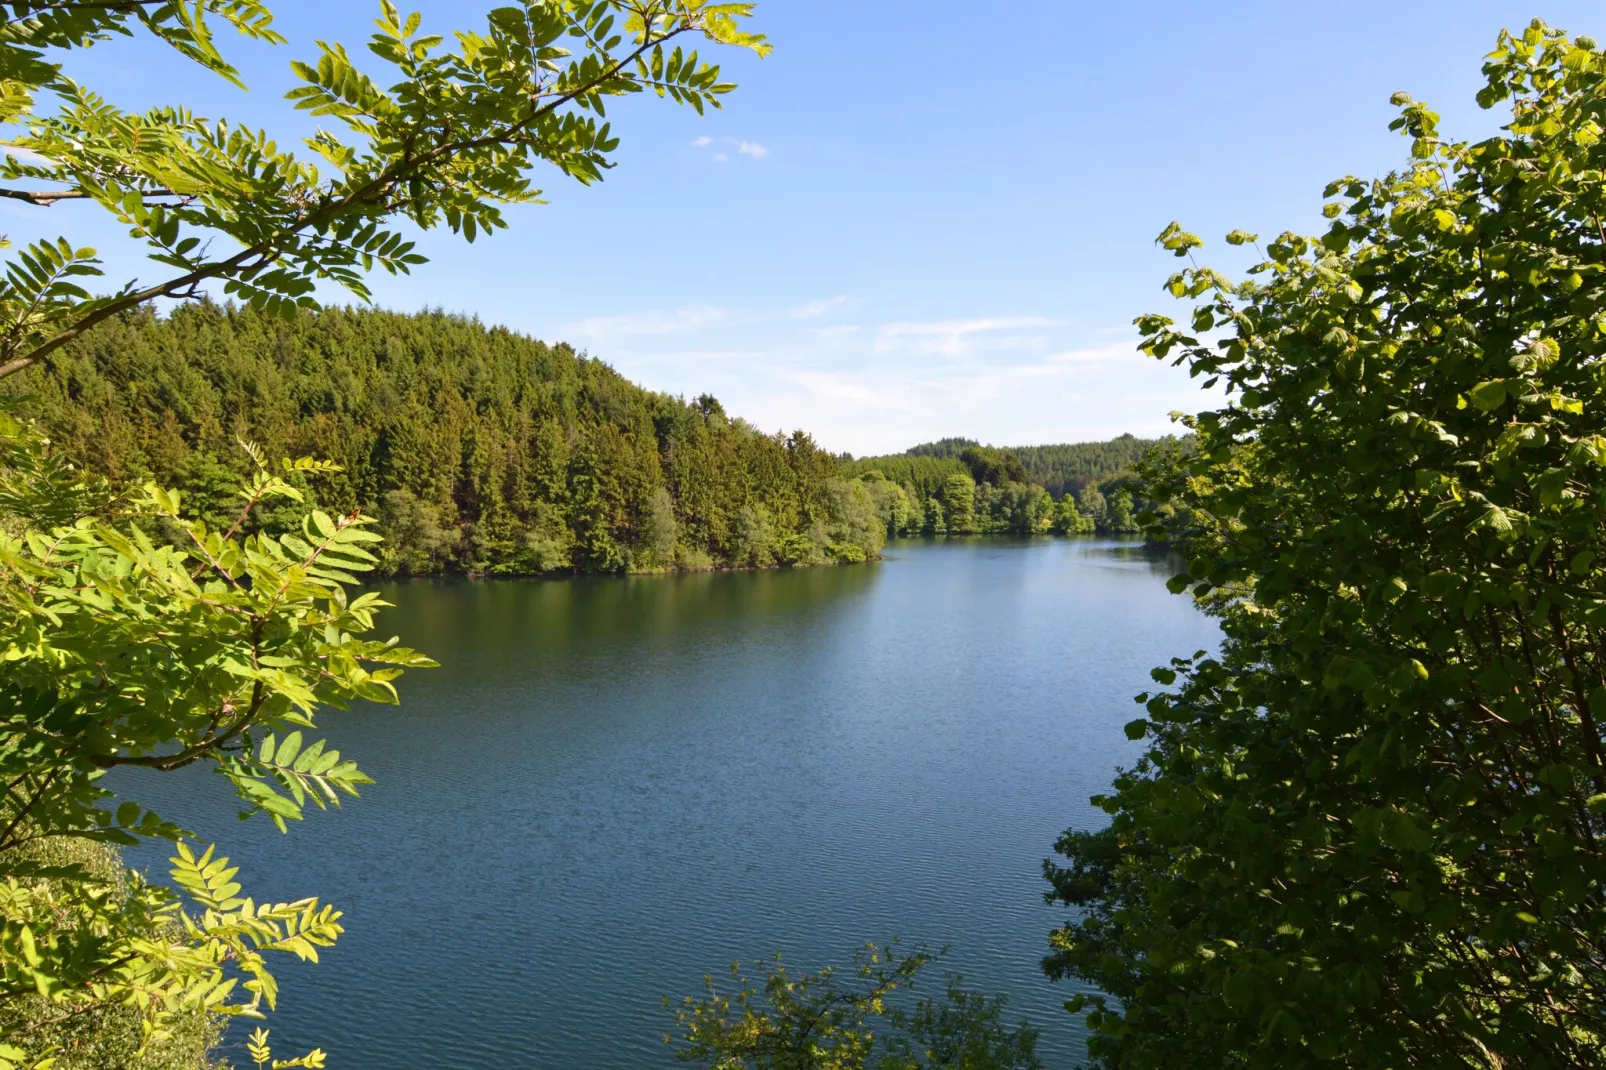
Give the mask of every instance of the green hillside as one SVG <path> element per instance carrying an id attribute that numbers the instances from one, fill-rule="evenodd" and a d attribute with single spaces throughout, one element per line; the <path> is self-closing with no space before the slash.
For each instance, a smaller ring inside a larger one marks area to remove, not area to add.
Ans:
<path id="1" fill-rule="evenodd" d="M 30 407 L 68 457 L 121 483 L 151 479 L 181 489 L 215 524 L 233 516 L 232 487 L 249 462 L 237 440 L 255 441 L 268 457 L 310 455 L 338 462 L 345 470 L 309 488 L 325 509 L 376 514 L 387 537 L 385 565 L 392 573 L 544 573 L 564 571 L 652 571 L 864 559 L 879 550 L 885 525 L 865 488 L 804 432 L 772 436 L 727 415 L 711 396 L 691 402 L 641 389 L 598 360 L 456 315 L 336 309 L 286 320 L 236 308 L 197 303 L 164 318 L 132 313 L 73 342 L 47 366 L 5 381 L 2 390 L 36 395 Z"/>
<path id="2" fill-rule="evenodd" d="M 1067 444 L 1005 447 L 1019 458 L 1030 482 L 1045 487 L 1057 501 L 1069 490 L 1078 494 L 1090 484 L 1103 484 L 1128 472 L 1154 445 L 1174 439 L 1147 439 L 1125 434 L 1111 440 Z M 974 439 L 946 438 L 912 447 L 903 454 L 855 460 L 854 464 L 865 469 L 879 468 L 891 479 L 929 480 L 934 473 L 964 470 L 959 456 L 968 448 L 980 446 Z M 944 466 L 925 463 L 944 460 L 956 463 Z"/>

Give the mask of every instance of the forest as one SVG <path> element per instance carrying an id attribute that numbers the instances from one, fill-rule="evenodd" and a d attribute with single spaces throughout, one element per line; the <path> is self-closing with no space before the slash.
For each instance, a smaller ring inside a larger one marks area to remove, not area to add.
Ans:
<path id="1" fill-rule="evenodd" d="M 378 518 L 384 574 L 532 575 L 571 572 L 652 572 L 864 561 L 876 555 L 887 537 L 942 534 L 1135 533 L 1137 510 L 1128 466 L 1155 443 L 1126 436 L 1113 442 L 1000 450 L 958 438 L 915 448 L 904 455 L 856 460 L 830 454 L 804 432 L 765 434 L 705 395 L 691 401 L 637 387 L 600 360 L 442 311 L 406 314 L 347 307 L 283 318 L 231 305 L 199 301 L 160 317 L 148 310 L 126 314 L 69 345 L 25 381 L 0 381 L 0 394 L 27 393 L 30 411 L 65 457 L 123 487 L 150 481 L 179 489 L 188 507 L 214 527 L 226 527 L 236 508 L 233 491 L 254 464 L 243 442 L 269 457 L 308 455 L 338 465 L 341 470 L 297 483 L 320 507 L 342 516 L 361 511 Z M 270 530 L 285 520 L 270 510 L 254 522 Z"/>
<path id="2" fill-rule="evenodd" d="M 302 486 L 320 506 L 340 516 L 363 510 L 379 519 L 383 573 L 539 574 L 573 571 L 638 572 L 862 561 L 878 553 L 885 529 L 869 487 L 844 476 L 838 461 L 805 433 L 767 434 L 727 414 L 712 396 L 691 402 L 636 387 L 602 362 L 460 316 L 335 308 L 286 319 L 231 305 L 196 302 L 160 318 L 145 310 L 127 314 L 76 341 L 24 382 L 8 381 L 0 390 L 32 394 L 29 410 L 68 458 L 122 486 L 153 480 L 180 490 L 190 508 L 215 527 L 226 527 L 237 506 L 233 494 L 253 462 L 240 443 L 251 442 L 267 457 L 310 455 L 342 468 Z"/>
<path id="3" fill-rule="evenodd" d="M 1140 531 L 1137 515 L 1154 504 L 1144 498 L 1132 467 L 1152 453 L 1187 449 L 1183 439 L 1140 439 L 1125 434 L 1112 441 L 1024 447 L 999 448 L 964 438 L 948 438 L 916 446 L 901 454 L 843 459 L 845 472 L 866 482 L 888 527 L 889 536 L 924 534 L 1027 534 L 1047 532 L 1062 534 L 1134 534 Z"/>
<path id="4" fill-rule="evenodd" d="M 1079 495 L 1090 483 L 1106 486 L 1117 477 L 1130 474 L 1134 466 L 1159 444 L 1177 441 L 1173 438 L 1145 439 L 1126 433 L 1111 440 L 1049 445 L 1012 446 L 1007 450 L 1018 458 L 1028 481 L 1043 486 L 1058 501 L 1068 490 Z M 981 443 L 967 438 L 951 437 L 916 446 L 905 452 L 910 457 L 959 458 L 968 449 L 980 447 Z"/>

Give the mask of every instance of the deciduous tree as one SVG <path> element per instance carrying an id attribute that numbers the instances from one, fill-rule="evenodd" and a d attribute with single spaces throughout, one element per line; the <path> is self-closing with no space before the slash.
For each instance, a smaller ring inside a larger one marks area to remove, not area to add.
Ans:
<path id="1" fill-rule="evenodd" d="M 1150 469 L 1151 497 L 1178 505 L 1151 530 L 1184 553 L 1188 568 L 1172 582 L 1218 612 L 1226 635 L 1219 655 L 1181 658 L 1152 674 L 1160 686 L 1128 733 L 1151 742 L 1142 760 L 1099 799 L 1111 826 L 1062 838 L 1067 863 L 1049 868 L 1056 898 L 1081 910 L 1055 937 L 1049 972 L 1084 979 L 1108 994 L 1087 1000 L 1094 1058 L 1109 1067 L 1598 1067 L 1606 1064 L 1606 611 L 1606 141 L 1606 53 L 1538 22 L 1498 39 L 1478 101 L 1511 109 L 1502 133 L 1473 144 L 1443 139 L 1435 113 L 1401 94 L 1395 127 L 1411 140 L 1410 166 L 1378 179 L 1345 178 L 1328 186 L 1325 234 L 1276 236 L 1244 283 L 1192 265 L 1169 280 L 1172 293 L 1201 300 L 1186 323 L 1143 317 L 1144 349 L 1227 387 L 1232 403 L 1189 420 L 1197 446 Z M 1173 225 L 1161 241 L 1187 257 L 1199 240 Z"/>
<path id="2" fill-rule="evenodd" d="M 233 519 L 198 519 L 178 494 L 154 485 L 128 494 L 66 467 L 14 405 L 0 411 L 0 973 L 0 1001 L 43 997 L 78 1013 L 97 1004 L 123 1003 L 141 1010 L 146 1041 L 160 1037 L 176 1013 L 260 1013 L 276 1002 L 268 952 L 314 958 L 340 934 L 340 913 L 314 899 L 263 905 L 245 896 L 234 867 L 132 798 L 112 799 L 102 778 L 121 765 L 166 770 L 211 763 L 238 789 L 244 808 L 285 826 L 309 804 L 328 807 L 367 781 L 352 761 L 305 735 L 322 706 L 394 699 L 395 676 L 428 660 L 394 643 L 365 639 L 380 601 L 346 591 L 375 560 L 368 517 L 309 510 L 283 534 L 247 530 L 262 502 L 300 502 L 306 477 L 346 479 L 335 464 L 307 461 L 278 472 L 255 455 Z M 451 45 L 384 0 L 364 69 L 341 44 L 324 44 L 315 62 L 293 64 L 303 84 L 289 95 L 294 106 L 328 121 L 306 144 L 320 167 L 278 147 L 269 135 L 175 105 L 130 113 L 62 72 L 62 54 L 133 33 L 148 33 L 225 79 L 240 82 L 212 37 L 217 24 L 275 43 L 270 11 L 256 0 L 198 0 L 194 3 L 15 3 L 0 9 L 0 122 L 9 151 L 0 163 L 0 196 L 44 211 L 66 199 L 96 203 L 146 246 L 154 275 L 103 295 L 85 288 L 101 273 L 95 251 L 64 237 L 18 249 L 0 278 L 0 378 L 44 364 L 84 332 L 159 298 L 193 298 L 215 287 L 256 310 L 289 314 L 312 307 L 320 280 L 365 297 L 367 271 L 405 272 L 423 262 L 400 226 L 446 227 L 468 239 L 506 224 L 500 206 L 538 199 L 534 171 L 547 165 L 583 183 L 600 180 L 618 143 L 605 117 L 608 100 L 648 90 L 702 110 L 731 88 L 688 44 L 694 41 L 767 49 L 741 26 L 752 5 L 701 0 L 530 0 L 490 11 L 484 30 L 457 32 Z M 131 879 L 119 892 L 82 864 L 42 867 L 21 849 L 62 836 L 120 845 L 152 837 L 178 841 L 173 874 L 186 899 Z M 0 1064 L 43 1065 L 52 1036 L 38 1029 L 4 1038 Z M 316 1065 L 320 1052 L 281 1065 Z"/>

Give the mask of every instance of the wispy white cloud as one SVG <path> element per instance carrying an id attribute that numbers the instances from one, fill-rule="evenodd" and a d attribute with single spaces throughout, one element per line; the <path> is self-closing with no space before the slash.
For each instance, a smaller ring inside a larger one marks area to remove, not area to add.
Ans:
<path id="1" fill-rule="evenodd" d="M 562 325 L 558 328 L 560 337 L 601 343 L 633 337 L 656 336 L 711 329 L 726 324 L 732 316 L 727 308 L 709 305 L 687 305 L 673 310 L 635 313 L 612 316 L 594 317 Z"/>
<path id="2" fill-rule="evenodd" d="M 1036 316 L 1007 316 L 920 322 L 896 322 L 885 324 L 877 330 L 875 352 L 884 353 L 905 350 L 948 357 L 959 357 L 973 350 L 979 335 L 990 336 L 991 345 L 1011 348 L 1032 347 L 1045 343 L 1041 336 L 1023 336 L 1019 333 L 1027 329 L 1055 326 L 1055 320 Z"/>
<path id="3" fill-rule="evenodd" d="M 704 135 L 695 139 L 689 144 L 698 148 L 709 148 L 717 144 L 733 147 L 736 153 L 759 159 L 765 158 L 770 154 L 770 150 L 759 142 L 731 137 L 722 137 L 716 138 Z M 716 162 L 726 162 L 730 159 L 727 151 L 721 151 L 714 154 L 712 158 Z"/>
<path id="4" fill-rule="evenodd" d="M 833 310 L 841 307 L 847 303 L 848 299 L 846 295 L 837 295 L 832 297 L 808 301 L 793 307 L 790 311 L 791 317 L 795 319 L 818 319 Z"/>
<path id="5" fill-rule="evenodd" d="M 864 454 L 899 450 L 947 434 L 962 434 L 1003 445 L 1109 438 L 1121 433 L 1162 434 L 1172 430 L 1166 414 L 1175 408 L 1194 412 L 1218 403 L 1180 370 L 1138 355 L 1130 329 L 1074 325 L 1039 315 L 986 315 L 927 320 L 867 319 L 863 299 L 841 295 L 762 307 L 700 305 L 583 320 L 559 329 L 558 336 L 575 340 L 648 388 L 692 396 L 709 391 L 719 397 L 729 411 L 768 431 L 804 428 L 829 448 Z"/>
<path id="6" fill-rule="evenodd" d="M 737 349 L 678 349 L 674 350 L 653 351 L 649 354 L 631 357 L 629 362 L 634 367 L 665 368 L 680 370 L 688 368 L 715 369 L 737 363 L 747 366 L 764 363 L 771 358 L 771 354 L 759 350 Z M 652 389 L 663 389 L 646 380 L 641 384 Z"/>
<path id="7" fill-rule="evenodd" d="M 864 379 L 843 373 L 818 370 L 783 371 L 779 374 L 782 379 L 809 394 L 836 403 L 848 402 L 863 405 L 872 404 L 885 405 L 895 408 L 905 407 L 898 398 L 886 399 L 878 397 L 878 390 Z"/>
<path id="8" fill-rule="evenodd" d="M 962 434 L 1004 446 L 1101 439 L 1124 433 L 1165 434 L 1174 430 L 1166 415 L 1170 409 L 1198 410 L 1214 403 L 1176 370 L 1142 358 L 1131 343 L 1065 349 L 1046 355 L 1020 355 L 1015 363 L 998 363 L 998 354 L 987 352 L 936 364 L 908 352 L 862 357 L 846 366 L 838 350 L 794 351 L 788 358 L 740 368 L 740 374 L 711 387 L 732 413 L 740 413 L 764 428 L 803 426 L 830 448 L 868 454 L 897 451 L 948 434 Z"/>

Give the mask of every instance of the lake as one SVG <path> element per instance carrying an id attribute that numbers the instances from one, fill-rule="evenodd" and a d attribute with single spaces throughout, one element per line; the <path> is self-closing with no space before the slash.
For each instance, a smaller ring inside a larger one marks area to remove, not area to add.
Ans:
<path id="1" fill-rule="evenodd" d="M 1045 981 L 1037 965 L 1063 912 L 1043 904 L 1041 866 L 1060 830 L 1102 822 L 1088 802 L 1139 749 L 1122 734 L 1152 665 L 1217 644 L 1217 626 L 1163 586 L 1173 567 L 1130 542 L 1041 539 L 894 543 L 876 565 L 668 577 L 390 584 L 380 629 L 440 659 L 442 669 L 407 674 L 402 705 L 323 715 L 328 737 L 378 781 L 338 813 L 316 813 L 283 837 L 263 820 L 240 824 L 221 778 L 205 774 L 139 778 L 139 796 L 225 849 L 258 899 L 318 894 L 345 911 L 348 932 L 318 966 L 280 965 L 281 1009 L 268 1021 L 280 1057 L 321 1045 L 335 1070 L 533 1067 L 582 1070 L 676 1066 L 660 1039 L 672 1021 L 659 999 L 700 992 L 702 976 L 779 951 L 797 968 L 844 962 L 868 939 L 952 947 L 947 964 L 1043 1028 L 1041 1051 L 1049 1066 L 1073 1066 L 1082 1051 L 1081 1024 L 1060 1006 L 1075 990 Z M 165 874 L 164 854 L 142 849 L 133 861 Z"/>

